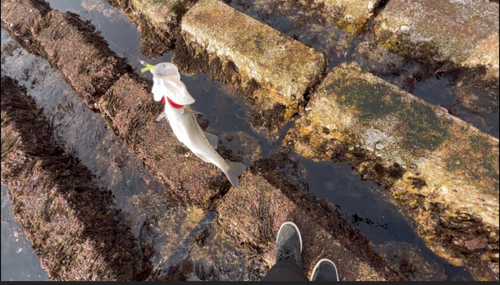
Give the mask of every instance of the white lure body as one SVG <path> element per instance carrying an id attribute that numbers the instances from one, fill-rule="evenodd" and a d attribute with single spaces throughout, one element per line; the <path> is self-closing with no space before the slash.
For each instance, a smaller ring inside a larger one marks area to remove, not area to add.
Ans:
<path id="1" fill-rule="evenodd" d="M 154 100 L 159 101 L 165 96 L 169 98 L 174 102 L 181 105 L 189 105 L 195 102 L 194 98 L 189 94 L 185 85 L 180 79 L 180 75 L 177 68 L 173 63 L 164 62 L 156 65 L 150 70 L 153 75 L 153 85 L 152 92 L 154 95 Z"/>

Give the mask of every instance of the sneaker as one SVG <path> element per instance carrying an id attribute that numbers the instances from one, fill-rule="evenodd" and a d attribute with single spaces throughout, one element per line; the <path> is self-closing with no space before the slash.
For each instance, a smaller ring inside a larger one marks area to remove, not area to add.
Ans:
<path id="1" fill-rule="evenodd" d="M 286 222 L 281 225 L 277 235 L 276 246 L 276 256 L 275 254 L 276 263 L 280 261 L 286 260 L 290 260 L 296 263 L 301 266 L 301 261 L 302 241 L 300 232 L 297 226 L 292 222 Z"/>
<path id="2" fill-rule="evenodd" d="M 339 281 L 338 274 L 335 264 L 330 260 L 325 258 L 323 258 L 317 262 L 313 270 L 313 272 L 311 276 L 311 281 Z"/>

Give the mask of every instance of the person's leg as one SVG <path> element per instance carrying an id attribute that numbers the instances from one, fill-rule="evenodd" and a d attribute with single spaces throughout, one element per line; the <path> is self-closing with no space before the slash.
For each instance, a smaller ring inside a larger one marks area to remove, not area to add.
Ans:
<path id="1" fill-rule="evenodd" d="M 271 268 L 263 279 L 263 281 L 308 281 L 307 277 L 304 272 L 301 266 L 301 260 L 302 242 L 300 232 L 297 226 L 291 222 L 284 222 L 281 226 L 278 232 L 276 243 L 276 251 L 275 256 L 276 264 Z"/>
<path id="2" fill-rule="evenodd" d="M 338 274 L 335 264 L 330 260 L 325 258 L 323 258 L 317 262 L 313 270 L 313 272 L 311 276 L 311 281 L 339 281 Z"/>
<path id="3" fill-rule="evenodd" d="M 292 261 L 288 260 L 284 260 L 277 263 L 270 269 L 262 280 L 263 281 L 310 281 L 304 273 L 302 268 L 296 263 Z"/>

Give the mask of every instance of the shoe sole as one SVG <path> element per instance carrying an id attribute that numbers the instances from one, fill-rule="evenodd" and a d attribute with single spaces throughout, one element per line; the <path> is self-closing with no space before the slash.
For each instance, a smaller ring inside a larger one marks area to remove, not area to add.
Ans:
<path id="1" fill-rule="evenodd" d="M 291 222 L 286 222 L 281 225 L 279 230 L 277 236 L 275 244 L 277 244 L 278 238 L 281 230 L 285 225 L 289 225 L 293 226 L 298 233 L 299 234 L 300 246 L 300 252 L 302 252 L 302 240 L 300 231 L 296 225 L 295 223 Z"/>
<path id="2" fill-rule="evenodd" d="M 338 276 L 338 272 L 335 264 L 330 260 L 326 258 L 323 258 L 318 261 L 314 267 L 312 272 L 311 277 L 315 275 L 314 274 L 321 263 L 325 261 L 331 264 L 332 264 L 335 269 L 337 280 L 340 281 Z"/>

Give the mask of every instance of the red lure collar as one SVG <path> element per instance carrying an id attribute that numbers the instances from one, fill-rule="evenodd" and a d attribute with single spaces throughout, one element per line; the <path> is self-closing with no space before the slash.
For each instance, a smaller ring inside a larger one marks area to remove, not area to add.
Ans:
<path id="1" fill-rule="evenodd" d="M 175 103 L 167 97 L 167 100 L 170 105 L 174 108 L 179 109 L 183 107 L 183 105 L 180 105 Z M 162 100 L 161 103 L 164 104 L 165 104 L 165 98 L 167 96 L 165 96 L 161 98 L 163 99 Z"/>

